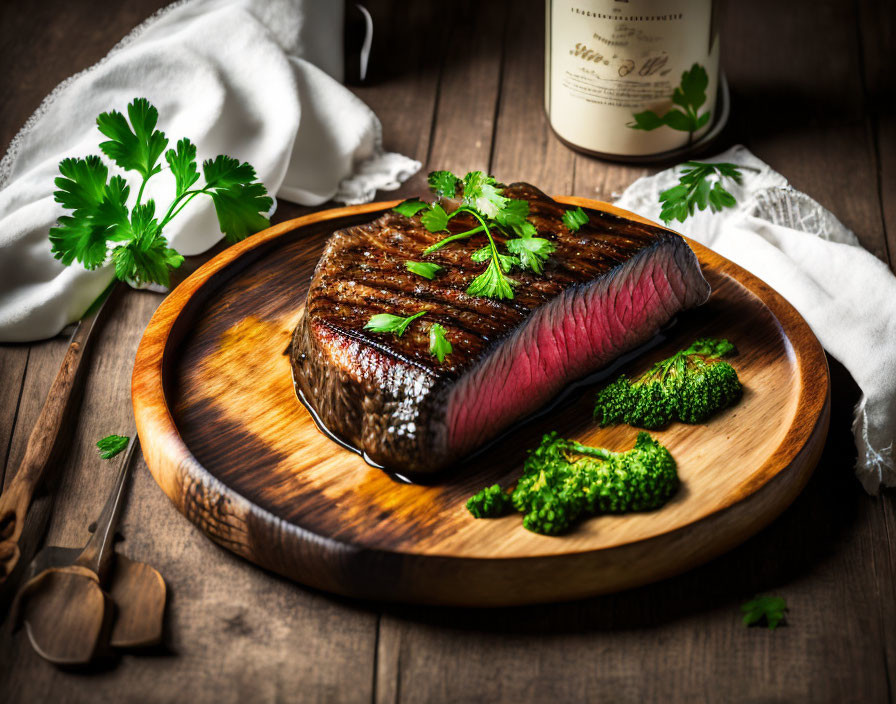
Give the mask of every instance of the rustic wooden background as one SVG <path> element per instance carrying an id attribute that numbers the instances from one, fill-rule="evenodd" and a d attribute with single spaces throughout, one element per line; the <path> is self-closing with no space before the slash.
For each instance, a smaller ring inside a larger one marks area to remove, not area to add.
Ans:
<path id="1" fill-rule="evenodd" d="M 259 570 L 213 545 L 177 513 L 139 462 L 123 522 L 123 551 L 160 569 L 170 588 L 166 646 L 151 654 L 124 657 L 113 669 L 88 675 L 58 671 L 35 656 L 23 635 L 0 634 L 0 702 L 199 702 L 656 701 L 892 702 L 896 664 L 896 502 L 893 494 L 866 496 L 852 475 L 855 452 L 849 426 L 858 390 L 843 368 L 832 359 L 833 416 L 824 458 L 801 498 L 768 529 L 728 555 L 679 578 L 618 595 L 567 604 L 491 611 L 434 609 L 351 602 L 303 588 Z M 896 40 L 896 14 L 891 3 L 868 1 L 730 2 L 724 2 L 723 64 L 733 91 L 733 117 L 719 148 L 740 141 L 836 214 L 879 258 L 896 265 L 896 129 L 892 48 Z M 368 1 L 376 23 L 371 81 L 355 90 L 381 117 L 387 147 L 420 158 L 425 169 L 395 195 L 416 194 L 430 168 L 487 168 L 500 178 L 531 180 L 548 192 L 609 199 L 646 170 L 608 164 L 569 152 L 549 133 L 542 110 L 543 4 L 537 0 L 436 2 Z M 42 1 L 0 4 L 0 143 L 3 147 L 57 82 L 100 59 L 119 38 L 163 3 L 153 0 L 107 3 Z M 114 481 L 114 472 L 97 458 L 95 439 L 132 428 L 128 383 L 136 346 L 160 296 L 132 291 L 116 306 L 99 336 L 77 426 L 72 428 L 46 542 L 80 546 Z M 0 477 L 8 484 L 67 343 L 61 338 L 37 344 L 0 346 Z M 739 605 L 759 592 L 785 596 L 790 607 L 787 626 L 773 632 L 741 626 Z M 275 221 L 307 211 L 283 202 Z"/>

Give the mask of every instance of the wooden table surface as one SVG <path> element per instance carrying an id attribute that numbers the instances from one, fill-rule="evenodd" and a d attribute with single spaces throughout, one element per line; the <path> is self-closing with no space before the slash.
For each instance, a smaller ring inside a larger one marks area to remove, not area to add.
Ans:
<path id="1" fill-rule="evenodd" d="M 859 391 L 843 368 L 832 358 L 833 414 L 823 458 L 804 493 L 777 521 L 742 547 L 686 575 L 637 590 L 575 603 L 502 610 L 456 610 L 352 602 L 298 586 L 254 567 L 211 543 L 175 510 L 139 461 L 123 520 L 121 551 L 157 566 L 170 588 L 165 648 L 145 655 L 128 655 L 107 671 L 88 674 L 58 671 L 35 656 L 22 632 L 11 636 L 7 622 L 0 637 L 0 701 L 7 702 L 376 702 L 563 701 L 892 702 L 896 675 L 896 506 L 893 492 L 870 498 L 853 477 L 855 450 L 849 425 Z M 896 265 L 896 130 L 892 52 L 896 36 L 893 4 L 869 1 L 731 2 L 724 3 L 722 62 L 733 92 L 732 120 L 718 148 L 741 142 L 837 215 L 875 255 Z M 553 138 L 542 112 L 543 4 L 537 0 L 442 3 L 369 1 L 376 25 L 371 81 L 354 91 L 382 118 L 386 147 L 421 159 L 424 170 L 388 198 L 421 192 L 427 170 L 487 168 L 501 180 L 530 180 L 547 191 L 609 200 L 647 169 L 609 164 L 576 154 Z M 2 3 L 0 17 L 0 145 L 5 146 L 45 95 L 61 80 L 100 59 L 118 39 L 161 4 L 158 0 L 133 0 L 127 3 L 50 2 Z M 130 374 L 137 343 L 161 296 L 132 290 L 116 304 L 95 348 L 80 413 L 62 466 L 46 543 L 81 546 L 114 480 L 114 472 L 97 458 L 95 439 L 131 429 Z M 60 338 L 35 344 L 0 346 L 0 477 L 7 486 L 68 342 Z M 774 631 L 741 626 L 739 606 L 757 593 L 781 594 L 789 603 L 787 626 Z M 275 222 L 308 211 L 283 202 Z"/>

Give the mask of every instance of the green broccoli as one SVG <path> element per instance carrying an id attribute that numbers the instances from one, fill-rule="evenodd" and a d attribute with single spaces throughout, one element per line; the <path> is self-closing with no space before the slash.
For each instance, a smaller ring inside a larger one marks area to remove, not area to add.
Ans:
<path id="1" fill-rule="evenodd" d="M 531 531 L 548 535 L 555 535 L 565 532 L 579 520 L 590 515 L 655 509 L 663 505 L 677 489 L 679 482 L 675 462 L 668 450 L 645 432 L 639 433 L 633 450 L 615 452 L 560 438 L 554 432 L 544 436 L 540 446 L 530 452 L 524 464 L 523 473 L 510 498 L 515 509 L 523 514 L 523 526 Z M 508 496 L 495 484 L 471 498 L 466 506 L 478 518 L 483 494 Z"/>
<path id="2" fill-rule="evenodd" d="M 661 428 L 675 419 L 690 424 L 703 423 L 716 412 L 737 402 L 741 396 L 742 388 L 735 369 L 720 358 L 734 351 L 734 346 L 726 340 L 703 338 L 697 340 L 689 347 L 657 363 L 638 378 L 630 381 L 624 374 L 597 394 L 594 418 L 603 426 L 620 423 L 651 429 Z"/>
<path id="3" fill-rule="evenodd" d="M 481 490 L 467 501 L 466 506 L 470 513 L 477 518 L 492 518 L 499 517 L 508 512 L 512 505 L 510 496 L 502 490 L 498 483 Z"/>

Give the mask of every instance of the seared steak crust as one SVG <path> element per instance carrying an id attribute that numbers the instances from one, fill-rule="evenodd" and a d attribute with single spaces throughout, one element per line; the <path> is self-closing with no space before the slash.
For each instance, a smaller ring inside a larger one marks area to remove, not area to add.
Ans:
<path id="1" fill-rule="evenodd" d="M 506 186 L 504 196 L 530 201 L 530 222 L 557 247 L 541 276 L 515 270 L 511 275 L 519 284 L 511 301 L 468 296 L 464 290 L 486 265 L 470 261 L 470 253 L 488 242 L 483 233 L 447 246 L 423 258 L 421 251 L 446 235 L 429 233 L 418 221 L 390 211 L 371 223 L 336 231 L 328 242 L 313 275 L 304 313 L 294 335 L 291 355 L 297 387 L 323 424 L 333 433 L 381 465 L 398 471 L 433 472 L 464 455 L 517 419 L 532 412 L 569 382 L 595 370 L 652 337 L 678 311 L 704 302 L 710 291 L 692 251 L 676 233 L 602 212 L 589 212 L 590 221 L 574 233 L 562 224 L 563 207 L 527 183 Z M 411 325 L 402 337 L 363 330 L 370 317 L 381 312 L 407 316 L 425 309 L 429 312 Z M 441 365 L 429 352 L 428 331 L 434 321 L 445 328 L 454 350 Z M 427 260 L 445 267 L 431 282 L 406 270 L 405 260 Z M 475 220 L 463 214 L 451 221 L 452 233 L 476 227 Z"/>

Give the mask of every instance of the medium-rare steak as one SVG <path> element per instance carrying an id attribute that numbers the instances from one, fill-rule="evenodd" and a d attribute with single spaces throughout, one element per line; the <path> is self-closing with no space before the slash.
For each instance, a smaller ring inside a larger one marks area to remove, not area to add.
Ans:
<path id="1" fill-rule="evenodd" d="M 469 253 L 488 243 L 484 233 L 447 245 L 424 258 L 445 268 L 432 281 L 407 271 L 404 261 L 424 259 L 421 251 L 446 235 L 427 232 L 418 219 L 390 211 L 372 222 L 335 232 L 328 242 L 313 275 L 304 313 L 294 335 L 291 354 L 296 383 L 306 402 L 331 432 L 387 469 L 412 472 L 434 472 L 469 453 L 515 421 L 535 411 L 570 382 L 607 365 L 622 354 L 646 342 L 679 311 L 704 303 L 710 291 L 693 252 L 678 234 L 607 213 L 594 212 L 578 231 L 570 231 L 561 220 L 566 209 L 531 185 L 520 183 L 505 187 L 503 196 L 530 201 L 529 221 L 557 247 L 540 275 L 514 271 L 513 276 L 519 283 L 510 301 L 468 296 L 466 286 L 486 265 L 472 262 Z M 408 316 L 425 309 L 429 311 L 398 337 L 363 329 L 372 315 L 384 313 Z M 428 326 L 437 322 L 443 326 L 454 351 L 441 363 L 428 352 Z M 452 233 L 470 229 L 478 224 L 466 213 L 450 221 Z"/>

